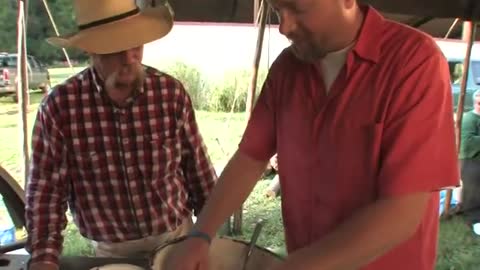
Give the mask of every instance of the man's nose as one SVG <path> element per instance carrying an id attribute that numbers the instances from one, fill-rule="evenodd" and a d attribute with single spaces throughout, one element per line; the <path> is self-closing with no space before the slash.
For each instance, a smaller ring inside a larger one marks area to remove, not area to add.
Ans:
<path id="1" fill-rule="evenodd" d="M 289 12 L 285 11 L 280 11 L 282 12 L 278 12 L 279 22 L 280 20 L 279 31 L 284 36 L 288 37 L 293 33 L 296 27 L 296 23 L 294 18 Z"/>
<path id="2" fill-rule="evenodd" d="M 133 64 L 138 62 L 140 58 L 139 51 L 137 48 L 132 48 L 134 49 L 130 49 L 123 52 L 122 56 L 124 64 Z"/>

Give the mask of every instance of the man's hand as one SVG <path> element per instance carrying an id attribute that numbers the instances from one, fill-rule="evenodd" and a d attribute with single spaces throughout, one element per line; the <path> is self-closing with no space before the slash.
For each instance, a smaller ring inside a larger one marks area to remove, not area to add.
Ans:
<path id="1" fill-rule="evenodd" d="M 35 262 L 37 263 L 33 263 L 29 266 L 29 270 L 58 270 L 59 268 L 59 266 L 55 264 L 46 262 Z"/>
<path id="2" fill-rule="evenodd" d="M 208 264 L 209 244 L 205 240 L 196 238 L 191 238 L 174 245 L 173 245 L 166 258 L 166 261 L 161 269 L 176 270 L 208 270 Z"/>

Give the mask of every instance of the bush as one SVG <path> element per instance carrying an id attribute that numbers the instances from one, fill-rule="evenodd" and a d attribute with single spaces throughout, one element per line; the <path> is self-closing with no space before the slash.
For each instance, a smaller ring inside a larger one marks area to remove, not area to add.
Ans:
<path id="1" fill-rule="evenodd" d="M 197 68 L 193 67 L 181 62 L 176 62 L 167 69 L 167 73 L 173 76 L 181 82 L 190 95 L 194 108 L 200 110 L 206 110 L 208 106 L 208 101 L 205 90 L 206 88 L 206 82 L 204 81 L 200 72 Z"/>
<path id="2" fill-rule="evenodd" d="M 176 62 L 169 67 L 165 71 L 181 81 L 190 95 L 195 109 L 216 112 L 244 112 L 246 108 L 246 102 L 248 89 L 251 81 L 251 70 L 235 70 L 226 72 L 222 79 L 215 80 L 209 79 L 201 73 L 199 69 L 181 62 Z M 257 80 L 256 97 L 259 94 L 267 73 L 267 70 L 260 70 L 258 74 Z"/>
<path id="3" fill-rule="evenodd" d="M 222 81 L 216 81 L 210 89 L 210 95 L 208 96 L 209 106 L 208 110 L 215 112 L 244 112 L 246 109 L 247 94 L 251 81 L 251 71 L 243 70 L 239 70 L 237 71 L 233 71 L 226 73 Z M 266 75 L 266 71 L 259 72 L 257 79 L 256 96 L 257 97 L 261 90 L 262 85 Z"/>

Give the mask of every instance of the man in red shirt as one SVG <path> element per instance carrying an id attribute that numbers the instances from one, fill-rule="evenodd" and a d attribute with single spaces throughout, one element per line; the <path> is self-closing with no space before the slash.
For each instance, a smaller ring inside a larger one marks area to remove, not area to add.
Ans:
<path id="1" fill-rule="evenodd" d="M 452 101 L 448 66 L 441 52 L 432 38 L 416 30 L 385 19 L 374 8 L 359 6 L 355 0 L 272 0 L 271 3 L 280 18 L 280 32 L 292 41 L 292 45 L 281 53 L 272 66 L 238 150 L 227 165 L 187 241 L 179 245 L 169 261 L 171 269 L 192 270 L 206 262 L 208 247 L 208 238 L 213 236 L 221 223 L 246 199 L 271 156 L 277 152 L 282 194 L 282 207 L 288 255 L 285 262 L 274 270 L 333 269 L 395 270 L 433 270 L 435 265 L 438 229 L 439 189 L 457 185 L 459 180 L 456 157 Z"/>

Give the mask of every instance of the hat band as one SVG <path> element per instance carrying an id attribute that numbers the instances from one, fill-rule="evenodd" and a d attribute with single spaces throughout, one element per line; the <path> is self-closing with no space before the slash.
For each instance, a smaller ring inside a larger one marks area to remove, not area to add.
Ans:
<path id="1" fill-rule="evenodd" d="M 78 27 L 79 30 L 83 30 L 94 27 L 109 23 L 120 20 L 138 14 L 140 11 L 138 7 L 135 8 L 135 9 L 118 15 L 91 22 L 86 24 L 80 25 Z"/>

